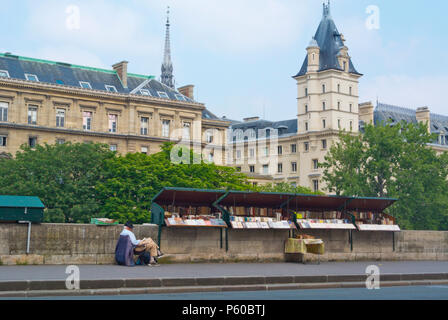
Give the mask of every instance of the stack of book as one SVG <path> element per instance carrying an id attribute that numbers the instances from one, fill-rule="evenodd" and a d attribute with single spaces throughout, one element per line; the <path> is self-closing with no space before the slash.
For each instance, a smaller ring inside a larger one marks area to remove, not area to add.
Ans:
<path id="1" fill-rule="evenodd" d="M 278 220 L 274 218 L 262 217 L 247 217 L 231 216 L 230 218 L 232 227 L 235 229 L 288 229 L 295 228 L 294 222 L 290 221 L 282 220 L 278 221 Z"/>
<path id="2" fill-rule="evenodd" d="M 184 226 L 207 227 L 225 227 L 227 226 L 223 219 L 217 219 L 216 217 L 212 216 L 206 217 L 208 216 L 201 216 L 197 217 L 193 216 L 186 216 L 184 219 L 179 217 L 175 217 L 167 218 L 166 221 L 167 226 Z"/>

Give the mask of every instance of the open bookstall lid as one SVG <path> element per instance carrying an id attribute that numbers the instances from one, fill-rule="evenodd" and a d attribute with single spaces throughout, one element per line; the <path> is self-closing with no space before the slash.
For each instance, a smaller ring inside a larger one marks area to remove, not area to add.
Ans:
<path id="1" fill-rule="evenodd" d="M 161 190 L 151 201 L 161 205 L 187 206 L 198 207 L 202 206 L 209 207 L 222 196 L 225 194 L 226 190 L 207 190 L 199 189 L 177 188 L 166 187 Z"/>
<path id="2" fill-rule="evenodd" d="M 332 196 L 279 193 L 251 192 L 241 191 L 212 190 L 199 189 L 181 188 L 165 187 L 151 200 L 160 205 L 189 206 L 211 206 L 216 203 L 222 206 L 248 207 L 269 208 L 276 208 L 287 207 L 293 210 L 326 211 L 339 211 L 345 209 L 351 211 L 362 211 L 381 212 L 393 204 L 398 199 L 380 198 L 361 198 Z"/>
<path id="3" fill-rule="evenodd" d="M 301 222 L 299 221 L 298 223 L 301 229 L 314 229 L 318 230 L 327 229 L 348 230 L 356 230 L 356 228 L 353 224 L 345 223 L 339 223 L 341 224 L 333 223 L 319 223 Z"/>
<path id="4" fill-rule="evenodd" d="M 397 225 L 385 225 L 365 224 L 357 224 L 358 230 L 363 231 L 391 231 L 389 232 L 401 231 L 400 227 Z"/>

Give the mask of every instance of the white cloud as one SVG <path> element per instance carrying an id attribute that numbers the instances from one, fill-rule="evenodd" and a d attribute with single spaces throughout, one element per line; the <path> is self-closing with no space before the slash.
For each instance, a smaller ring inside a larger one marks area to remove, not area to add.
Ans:
<path id="1" fill-rule="evenodd" d="M 361 80 L 360 89 L 361 95 L 360 102 L 367 101 L 376 101 L 377 97 L 382 102 L 416 109 L 423 106 L 428 106 L 433 113 L 437 113 L 447 115 L 446 94 L 448 91 L 448 76 L 430 76 L 413 77 L 406 75 L 386 75 L 379 76 L 365 82 Z"/>
<path id="2" fill-rule="evenodd" d="M 432 73 L 420 73 L 425 70 L 419 67 L 432 62 L 426 60 L 419 52 L 424 52 L 425 48 L 424 40 L 411 36 L 403 37 L 398 40 L 385 40 L 383 34 L 388 31 L 383 29 L 375 30 L 368 30 L 365 26 L 365 22 L 362 18 L 344 19 L 342 31 L 346 37 L 351 56 L 358 71 L 364 74 L 360 81 L 359 89 L 360 93 L 360 102 L 369 101 L 375 102 L 377 98 L 382 102 L 416 109 L 422 106 L 428 106 L 432 112 L 446 114 L 446 93 L 448 89 L 448 76 L 444 75 L 437 76 Z"/>
<path id="3" fill-rule="evenodd" d="M 342 21 L 342 27 L 339 31 L 344 34 L 347 40 L 346 44 L 349 48 L 349 53 L 352 57 L 354 63 L 359 72 L 363 73 L 365 72 L 388 69 L 396 72 L 400 69 L 407 68 L 415 63 L 419 56 L 415 54 L 419 49 L 419 46 L 422 47 L 422 43 L 421 39 L 409 37 L 403 37 L 398 41 L 385 41 L 383 35 L 387 30 L 382 29 L 376 30 L 368 30 L 365 25 L 365 20 L 359 17 L 354 18 L 348 18 Z"/>
<path id="4" fill-rule="evenodd" d="M 281 1 L 275 0 L 229 0 L 225 1 L 209 0 L 174 0 L 170 1 L 172 8 L 173 31 L 180 29 L 185 40 L 199 47 L 214 51 L 239 52 L 246 52 L 266 49 L 273 50 L 277 47 L 288 46 L 296 39 L 307 22 L 311 0 L 304 0 L 300 1 L 288 0 Z M 162 0 L 148 1 L 148 6 L 162 12 L 163 8 L 167 5 L 167 1 Z"/>
<path id="5" fill-rule="evenodd" d="M 115 55 L 123 55 L 132 50 L 134 54 L 148 56 L 158 54 L 160 49 L 159 37 L 145 27 L 147 16 L 144 12 L 137 11 L 138 7 L 101 0 L 95 1 L 82 0 L 75 3 L 79 10 L 80 18 L 79 29 L 70 29 L 67 25 L 67 20 L 72 18 L 71 13 L 66 11 L 69 6 L 68 2 L 60 1 L 34 1 L 29 3 L 30 16 L 28 22 L 28 33 L 35 38 L 53 46 L 69 46 L 78 47 L 95 52 L 101 52 L 108 51 Z"/>

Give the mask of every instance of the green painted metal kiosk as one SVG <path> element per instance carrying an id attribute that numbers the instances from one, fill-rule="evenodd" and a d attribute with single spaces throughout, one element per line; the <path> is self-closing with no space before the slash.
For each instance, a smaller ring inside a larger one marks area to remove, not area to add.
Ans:
<path id="1" fill-rule="evenodd" d="M 0 221 L 7 222 L 29 221 L 34 223 L 38 223 L 42 222 L 43 218 L 43 212 L 45 207 L 41 201 L 38 197 L 24 196 L 6 196 L 0 195 Z"/>
<path id="2" fill-rule="evenodd" d="M 220 190 L 210 190 L 183 188 L 177 188 L 165 187 L 152 199 L 151 212 L 151 223 L 158 225 L 158 237 L 157 241 L 160 248 L 161 244 L 162 227 L 177 228 L 214 228 L 219 229 L 220 245 L 223 249 L 223 230 L 227 230 L 228 224 L 227 225 L 228 218 L 222 216 L 222 212 L 213 205 L 226 191 Z M 192 219 L 193 216 L 199 219 Z M 204 209 L 208 211 L 205 214 Z"/>
<path id="3" fill-rule="evenodd" d="M 43 212 L 45 207 L 41 201 L 38 197 L 26 196 L 18 196 L 0 195 L 0 222 L 15 222 L 23 224 L 28 224 L 27 247 L 26 252 L 28 255 L 30 251 L 31 231 L 31 227 L 32 223 L 41 223 L 43 219 Z"/>
<path id="4" fill-rule="evenodd" d="M 280 229 L 289 230 L 291 237 L 294 230 L 329 230 L 336 229 L 348 231 L 348 237 L 351 248 L 353 252 L 353 231 L 388 231 L 392 232 L 394 251 L 395 249 L 395 232 L 400 230 L 394 218 L 384 213 L 385 209 L 392 205 L 398 199 L 378 198 L 362 198 L 318 195 L 237 191 L 229 190 L 211 190 L 180 188 L 163 188 L 152 200 L 151 222 L 158 225 L 158 244 L 161 245 L 162 227 L 214 227 L 220 229 L 220 245 L 223 249 L 223 232 L 225 236 L 225 248 L 228 252 L 229 229 L 272 229 Z M 209 208 L 209 218 L 205 217 L 205 222 L 198 219 L 200 223 L 190 217 L 198 216 L 197 208 Z M 170 210 L 180 210 L 179 207 L 188 208 L 186 214 L 178 213 L 174 218 L 166 214 Z M 186 219 L 181 216 L 191 216 Z"/>

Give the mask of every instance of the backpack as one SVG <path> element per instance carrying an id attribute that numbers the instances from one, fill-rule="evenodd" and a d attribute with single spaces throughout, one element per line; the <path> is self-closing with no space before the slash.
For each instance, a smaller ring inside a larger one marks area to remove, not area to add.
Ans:
<path id="1" fill-rule="evenodd" d="M 149 252 L 145 251 L 141 253 L 140 253 L 136 262 L 136 265 L 148 265 L 150 263 L 150 259 L 151 257 Z"/>

